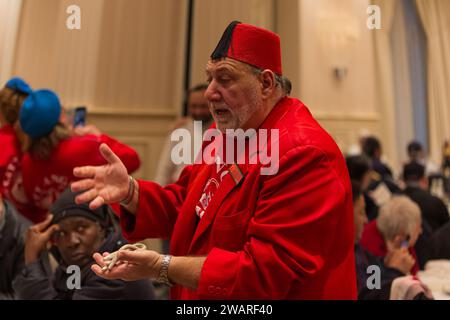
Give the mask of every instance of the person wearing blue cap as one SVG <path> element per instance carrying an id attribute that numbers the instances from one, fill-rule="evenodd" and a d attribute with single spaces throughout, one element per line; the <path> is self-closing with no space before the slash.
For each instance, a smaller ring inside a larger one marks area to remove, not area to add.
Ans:
<path id="1" fill-rule="evenodd" d="M 27 136 L 21 129 L 19 123 L 19 116 L 20 110 L 25 100 L 32 92 L 31 87 L 22 79 L 18 77 L 14 77 L 8 81 L 0 91 L 0 121 L 1 125 L 0 132 L 0 143 L 1 147 L 0 158 L 0 203 L 2 199 L 8 199 L 11 205 L 15 206 L 19 212 L 29 211 L 31 212 L 35 209 L 28 201 L 22 188 L 21 161 L 24 150 L 28 148 L 29 140 Z"/>
<path id="2" fill-rule="evenodd" d="M 134 149 L 106 135 L 99 132 L 97 128 L 90 126 L 73 130 L 61 121 L 62 108 L 58 95 L 50 89 L 39 89 L 31 93 L 24 102 L 19 114 L 20 126 L 30 139 L 30 144 L 22 160 L 23 185 L 26 196 L 33 202 L 37 209 L 32 212 L 25 212 L 25 216 L 35 223 L 43 221 L 47 214 L 48 210 L 59 195 L 68 187 L 70 182 L 74 181 L 73 171 L 74 167 L 90 163 L 105 164 L 106 162 L 99 152 L 100 143 L 105 143 L 117 152 L 130 173 L 136 171 L 140 165 L 140 158 Z"/>

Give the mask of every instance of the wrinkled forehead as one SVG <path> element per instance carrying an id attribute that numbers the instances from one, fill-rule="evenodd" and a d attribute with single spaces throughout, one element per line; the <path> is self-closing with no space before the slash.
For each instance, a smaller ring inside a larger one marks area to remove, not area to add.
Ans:
<path id="1" fill-rule="evenodd" d="M 239 61 L 231 58 L 223 58 L 215 60 L 211 59 L 207 62 L 206 69 L 206 73 L 209 74 L 216 72 L 220 70 L 226 70 L 239 73 L 240 72 L 249 72 L 251 68 L 248 64 Z"/>

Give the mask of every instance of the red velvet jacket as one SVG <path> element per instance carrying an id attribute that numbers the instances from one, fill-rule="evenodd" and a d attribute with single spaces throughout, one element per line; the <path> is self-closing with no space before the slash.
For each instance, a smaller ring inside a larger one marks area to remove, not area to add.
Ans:
<path id="1" fill-rule="evenodd" d="M 102 135 L 98 137 L 93 135 L 88 135 L 81 137 L 74 137 L 61 141 L 57 147 L 52 153 L 49 159 L 45 160 L 37 159 L 28 153 L 23 156 L 22 165 L 23 182 L 25 193 L 29 201 L 37 207 L 36 211 L 22 213 L 35 223 L 42 221 L 45 217 L 50 207 L 59 195 L 69 186 L 70 182 L 76 180 L 73 174 L 73 168 L 88 165 L 101 165 L 106 163 L 99 151 L 99 147 L 102 143 L 106 143 L 116 154 L 120 158 L 127 168 L 129 173 L 136 171 L 140 165 L 140 160 L 138 155 L 135 150 L 106 135 Z"/>
<path id="2" fill-rule="evenodd" d="M 274 175 L 261 175 L 261 165 L 238 165 L 244 176 L 237 185 L 230 174 L 226 174 L 199 223 L 194 208 L 215 165 L 193 165 L 186 167 L 178 181 L 164 188 L 152 182 L 139 181 L 140 191 L 137 217 L 122 209 L 121 219 L 124 235 L 132 241 L 150 237 L 171 237 L 170 253 L 177 256 L 207 256 L 202 270 L 198 289 L 194 291 L 178 286 L 173 287 L 171 294 L 173 299 L 356 299 L 356 280 L 353 244 L 354 231 L 351 189 L 347 169 L 342 155 L 334 141 L 318 124 L 304 105 L 296 99 L 285 98 L 275 106 L 260 128 L 279 129 L 279 172 Z"/>

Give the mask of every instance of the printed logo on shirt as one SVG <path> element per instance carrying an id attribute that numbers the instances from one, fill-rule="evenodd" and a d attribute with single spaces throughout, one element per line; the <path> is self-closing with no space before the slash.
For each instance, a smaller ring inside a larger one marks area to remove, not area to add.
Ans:
<path id="1" fill-rule="evenodd" d="M 211 202 L 212 199 L 220 184 L 225 176 L 225 175 L 229 173 L 228 169 L 228 165 L 224 164 L 218 164 L 217 169 L 214 173 L 212 177 L 208 180 L 205 186 L 201 197 L 195 208 L 197 216 L 201 219 L 204 215 L 207 208 Z"/>
<path id="2" fill-rule="evenodd" d="M 21 205 L 26 205 L 28 202 L 24 189 L 22 175 L 19 159 L 17 156 L 12 158 L 9 164 L 7 165 L 2 183 L 2 189 L 4 193 L 6 198 L 10 199 L 16 206 Z"/>
<path id="3" fill-rule="evenodd" d="M 34 201 L 37 206 L 42 208 L 49 209 L 56 200 L 61 193 L 68 187 L 69 181 L 67 177 L 63 176 L 52 175 L 44 178 L 44 182 L 42 186 L 38 186 L 35 188 L 32 196 Z"/>

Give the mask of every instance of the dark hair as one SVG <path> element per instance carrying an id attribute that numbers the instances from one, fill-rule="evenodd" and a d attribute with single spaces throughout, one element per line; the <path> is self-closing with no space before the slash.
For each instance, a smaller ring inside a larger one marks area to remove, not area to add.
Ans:
<path id="1" fill-rule="evenodd" d="M 405 182 L 409 181 L 413 182 L 414 181 L 418 181 L 424 177 L 425 175 L 425 167 L 422 165 L 415 162 L 414 162 L 404 165 L 403 170 L 403 178 Z"/>
<path id="2" fill-rule="evenodd" d="M 407 149 L 408 154 L 410 157 L 414 157 L 418 155 L 416 154 L 424 149 L 423 148 L 420 142 L 416 141 L 413 141 L 408 144 Z"/>
<path id="3" fill-rule="evenodd" d="M 381 145 L 379 141 L 376 137 L 372 136 L 368 136 L 370 137 L 366 137 L 363 141 L 363 144 L 362 149 L 364 154 L 371 158 L 374 158 L 377 151 L 379 151 L 381 149 Z"/>
<path id="4" fill-rule="evenodd" d="M 70 132 L 68 128 L 64 125 L 62 123 L 58 123 L 50 134 L 36 139 L 33 139 L 28 150 L 31 155 L 41 160 L 47 160 L 50 156 L 54 148 L 55 148 L 59 145 L 60 141 L 64 140 L 70 137 Z"/>
<path id="5" fill-rule="evenodd" d="M 200 83 L 191 88 L 187 91 L 187 96 L 194 92 L 204 91 L 208 88 L 208 84 L 206 83 Z"/>
<path id="6" fill-rule="evenodd" d="M 351 182 L 352 190 L 352 200 L 354 204 L 358 198 L 362 196 L 362 189 L 360 183 L 357 181 L 352 180 Z"/>
<path id="7" fill-rule="evenodd" d="M 18 91 L 6 87 L 0 90 L 0 112 L 4 117 L 7 124 L 12 125 L 17 121 L 19 117 L 20 109 L 24 101 L 28 96 L 28 95 Z"/>
<path id="8" fill-rule="evenodd" d="M 350 178 L 353 181 L 361 182 L 364 176 L 370 169 L 370 165 L 369 160 L 366 156 L 362 155 L 356 155 L 354 156 L 350 156 L 346 157 L 346 163 Z"/>
<path id="9" fill-rule="evenodd" d="M 291 93 L 292 87 L 292 83 L 288 77 L 282 76 L 283 84 L 283 88 L 287 96 L 288 94 L 288 97 Z"/>

